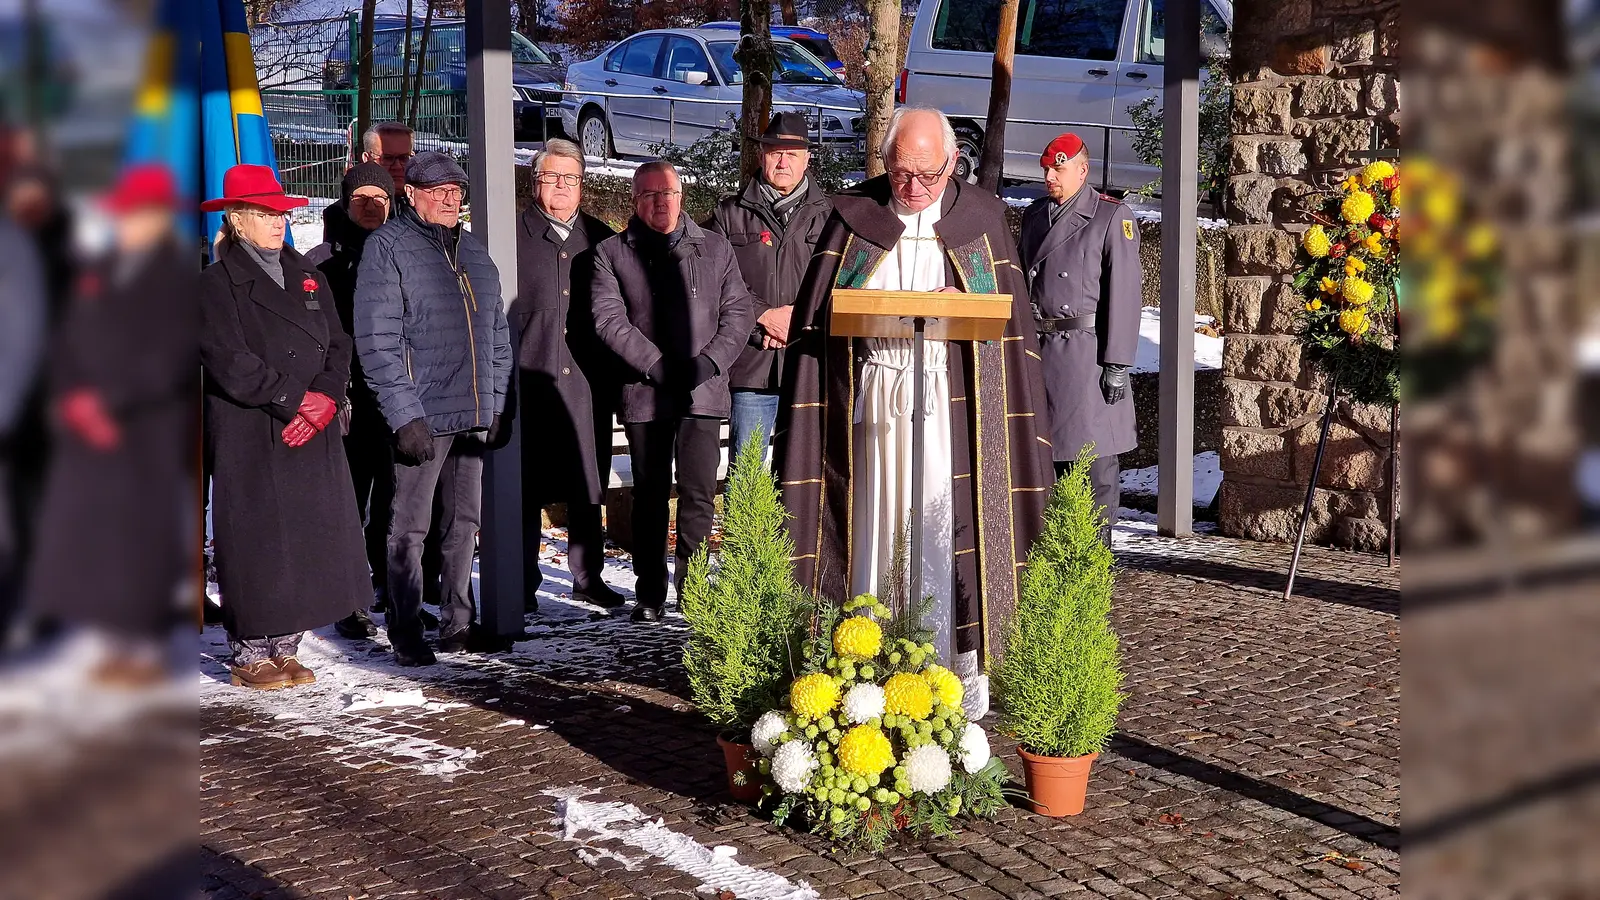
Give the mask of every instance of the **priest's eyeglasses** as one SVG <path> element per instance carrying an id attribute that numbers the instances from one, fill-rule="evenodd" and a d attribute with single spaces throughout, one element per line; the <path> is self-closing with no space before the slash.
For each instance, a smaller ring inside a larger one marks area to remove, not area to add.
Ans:
<path id="1" fill-rule="evenodd" d="M 542 172 L 537 175 L 535 179 L 538 183 L 548 185 L 564 185 L 570 187 L 576 187 L 581 184 L 582 176 L 577 174 L 549 172 Z"/>
<path id="2" fill-rule="evenodd" d="M 950 166 L 950 161 L 948 158 L 938 171 L 930 173 L 919 173 L 896 170 L 889 170 L 888 175 L 891 183 L 899 188 L 909 185 L 912 180 L 916 179 L 922 186 L 930 188 L 936 184 Z"/>

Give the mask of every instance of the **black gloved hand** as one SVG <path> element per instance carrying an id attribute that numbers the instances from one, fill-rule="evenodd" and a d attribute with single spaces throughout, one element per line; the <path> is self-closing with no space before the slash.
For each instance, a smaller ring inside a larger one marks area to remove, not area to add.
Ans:
<path id="1" fill-rule="evenodd" d="M 717 368 L 714 362 L 708 357 L 700 354 L 688 363 L 686 379 L 688 383 L 688 388 L 692 390 L 714 377 L 717 373 Z"/>
<path id="2" fill-rule="evenodd" d="M 419 418 L 411 421 L 400 428 L 395 434 L 397 448 L 400 454 L 413 465 L 419 465 L 432 461 L 435 456 L 435 449 L 430 429 L 424 419 Z"/>
<path id="3" fill-rule="evenodd" d="M 509 426 L 503 425 L 502 414 L 495 414 L 484 438 L 485 444 L 491 449 L 499 449 L 505 446 L 509 441 L 511 430 Z"/>
<path id="4" fill-rule="evenodd" d="M 671 379 L 671 361 L 663 354 L 657 361 L 645 374 L 645 381 L 652 386 L 661 387 L 666 387 Z"/>
<path id="5" fill-rule="evenodd" d="M 1100 385 L 1105 402 L 1109 405 L 1117 404 L 1126 396 L 1128 384 L 1127 366 L 1114 364 L 1102 366 Z"/>

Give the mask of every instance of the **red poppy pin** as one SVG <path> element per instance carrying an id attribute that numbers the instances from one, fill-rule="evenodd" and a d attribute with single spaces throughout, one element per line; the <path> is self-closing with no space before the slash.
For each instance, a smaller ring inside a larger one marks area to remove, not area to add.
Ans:
<path id="1" fill-rule="evenodd" d="M 760 239 L 763 244 L 768 246 L 772 246 L 772 236 L 770 231 L 765 230 L 760 233 Z"/>
<path id="2" fill-rule="evenodd" d="M 308 293 L 316 293 L 318 289 L 318 283 L 316 279 L 308 276 L 304 280 L 302 284 L 302 289 Z"/>
<path id="3" fill-rule="evenodd" d="M 78 290 L 81 295 L 87 297 L 95 297 L 99 295 L 101 288 L 101 283 L 98 274 L 92 271 L 83 273 L 78 280 Z"/>

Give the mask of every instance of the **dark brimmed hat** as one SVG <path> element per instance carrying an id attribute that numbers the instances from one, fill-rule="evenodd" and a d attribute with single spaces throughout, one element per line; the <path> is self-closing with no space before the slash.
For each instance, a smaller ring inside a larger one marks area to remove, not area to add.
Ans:
<path id="1" fill-rule="evenodd" d="M 763 135 L 756 140 L 765 147 L 773 149 L 810 149 L 809 130 L 805 119 L 799 112 L 785 111 L 772 117 Z"/>
<path id="2" fill-rule="evenodd" d="M 246 204 L 258 206 L 282 213 L 308 205 L 309 199 L 287 196 L 272 167 L 249 164 L 238 164 L 228 169 L 223 176 L 223 196 L 205 201 L 199 206 L 202 212 L 215 212 L 236 204 Z"/>
<path id="3" fill-rule="evenodd" d="M 468 184 L 467 174 L 451 155 L 438 151 L 427 151 L 413 156 L 406 166 L 405 177 L 408 184 L 423 188 L 428 188 L 446 184 L 456 184 L 466 188 Z"/>

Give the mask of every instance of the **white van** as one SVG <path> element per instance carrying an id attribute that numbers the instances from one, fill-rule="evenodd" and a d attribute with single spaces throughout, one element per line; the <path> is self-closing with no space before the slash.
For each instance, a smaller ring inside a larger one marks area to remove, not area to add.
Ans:
<path id="1" fill-rule="evenodd" d="M 1131 190 L 1158 178 L 1158 169 L 1140 163 L 1132 151 L 1129 107 L 1149 96 L 1162 94 L 1165 25 L 1164 0 L 1021 0 L 1006 139 L 1004 178 L 1022 181 L 1042 181 L 1038 157 L 1046 143 L 1065 130 L 1078 134 L 1088 146 L 1092 161 L 1091 180 L 1103 189 Z M 911 34 L 905 69 L 901 72 L 896 90 L 898 102 L 935 107 L 947 113 L 956 129 L 959 152 L 955 175 L 974 181 L 983 140 L 1001 0 L 921 0 Z M 1233 20 L 1233 0 L 1201 0 L 1202 57 L 1224 51 Z"/>

